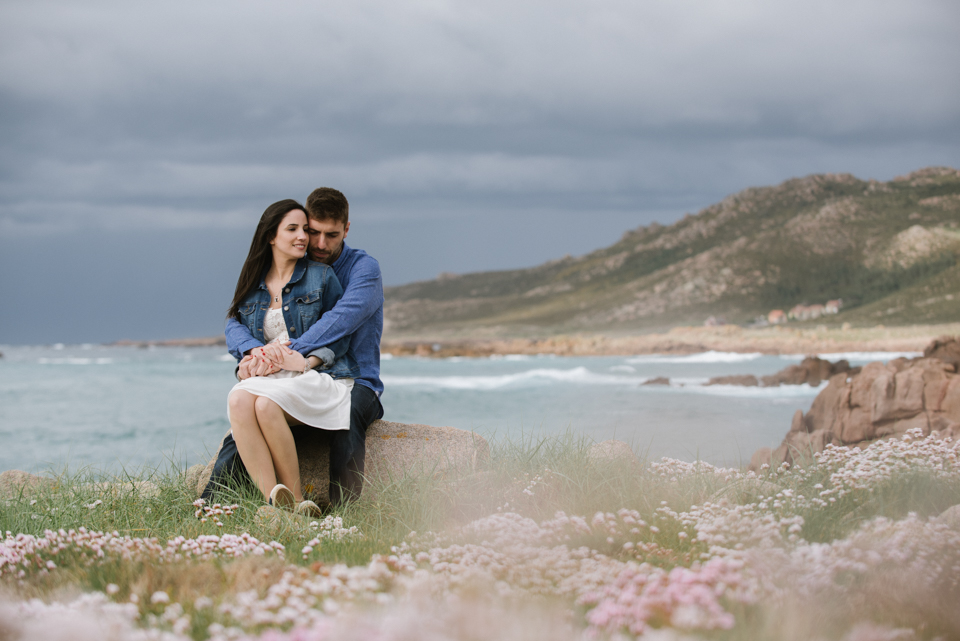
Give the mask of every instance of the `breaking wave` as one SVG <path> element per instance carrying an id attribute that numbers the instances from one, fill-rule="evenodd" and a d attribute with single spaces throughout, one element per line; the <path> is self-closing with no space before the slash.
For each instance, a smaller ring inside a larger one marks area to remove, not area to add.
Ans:
<path id="1" fill-rule="evenodd" d="M 416 386 L 463 390 L 496 390 L 512 386 L 527 386 L 546 385 L 556 383 L 571 383 L 591 385 L 609 384 L 620 385 L 636 385 L 647 379 L 638 377 L 628 377 L 599 374 L 590 371 L 584 367 L 577 367 L 572 369 L 534 369 L 517 373 L 486 376 L 381 376 L 385 385 L 394 386 Z"/>
<path id="2" fill-rule="evenodd" d="M 104 365 L 111 364 L 115 361 L 111 358 L 90 358 L 68 357 L 66 358 L 40 358 L 37 362 L 44 365 Z"/>
<path id="3" fill-rule="evenodd" d="M 638 393 L 694 393 L 710 395 L 768 398 L 800 397 L 815 396 L 827 383 L 815 389 L 809 386 L 751 387 L 728 385 L 707 386 L 708 378 L 700 377 L 672 377 L 669 385 L 641 386 L 653 377 L 606 374 L 592 372 L 583 366 L 570 369 L 536 369 L 510 374 L 481 376 L 408 376 L 382 375 L 383 382 L 389 387 L 412 387 L 468 391 L 499 391 L 516 388 L 543 387 L 553 385 L 579 385 L 583 386 L 604 385 L 636 388 Z"/>

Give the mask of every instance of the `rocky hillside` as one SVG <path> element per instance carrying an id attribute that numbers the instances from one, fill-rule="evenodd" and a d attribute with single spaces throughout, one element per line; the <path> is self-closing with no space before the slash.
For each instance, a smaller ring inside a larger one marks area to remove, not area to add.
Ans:
<path id="1" fill-rule="evenodd" d="M 457 275 L 387 289 L 386 331 L 393 335 L 461 334 L 535 334 L 580 331 L 634 332 L 655 330 L 681 324 L 700 324 L 711 315 L 742 324 L 773 309 L 843 299 L 842 313 L 815 321 L 864 325 L 953 321 L 960 316 L 960 171 L 949 168 L 926 168 L 888 182 L 865 181 L 848 174 L 827 174 L 789 180 L 775 187 L 749 188 L 667 227 L 655 224 L 626 232 L 617 244 L 576 258 L 569 257 L 527 269 Z"/>

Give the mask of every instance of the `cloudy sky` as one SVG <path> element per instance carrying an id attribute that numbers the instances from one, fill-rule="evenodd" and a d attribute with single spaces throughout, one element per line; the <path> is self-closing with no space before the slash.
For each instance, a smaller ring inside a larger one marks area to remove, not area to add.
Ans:
<path id="1" fill-rule="evenodd" d="M 655 220 L 667 224 L 741 189 L 813 173 L 842 172 L 883 180 L 929 165 L 960 166 L 960 6 L 955 0 L 744 0 L 444 1 L 267 2 L 203 0 L 158 2 L 3 0 L 0 17 L 0 344 L 101 341 L 217 335 L 256 221 L 268 203 L 290 196 L 302 200 L 315 186 L 336 186 L 350 198 L 353 225 L 348 242 L 379 258 L 387 285 L 461 272 L 526 266 L 608 245 L 629 229 Z"/>

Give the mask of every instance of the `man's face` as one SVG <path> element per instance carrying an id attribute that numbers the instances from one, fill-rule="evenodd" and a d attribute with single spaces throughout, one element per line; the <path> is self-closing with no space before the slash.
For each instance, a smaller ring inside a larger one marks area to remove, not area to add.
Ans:
<path id="1" fill-rule="evenodd" d="M 350 226 L 349 221 L 345 224 L 331 219 L 319 221 L 311 217 L 308 220 L 308 228 L 309 242 L 308 255 L 311 260 L 327 264 L 331 264 L 339 257 Z"/>

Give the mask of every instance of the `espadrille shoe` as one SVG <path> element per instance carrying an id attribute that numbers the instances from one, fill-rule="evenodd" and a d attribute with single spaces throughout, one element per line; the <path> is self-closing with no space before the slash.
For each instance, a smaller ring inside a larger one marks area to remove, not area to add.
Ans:
<path id="1" fill-rule="evenodd" d="M 269 504 L 275 507 L 288 510 L 294 510 L 296 503 L 295 497 L 293 493 L 289 488 L 282 484 L 278 484 L 271 490 Z"/>
<path id="2" fill-rule="evenodd" d="M 310 500 L 305 500 L 296 505 L 295 513 L 310 518 L 321 518 L 322 512 L 317 504 Z"/>

